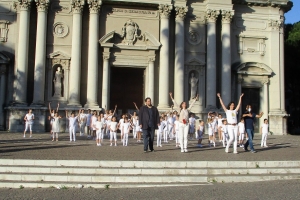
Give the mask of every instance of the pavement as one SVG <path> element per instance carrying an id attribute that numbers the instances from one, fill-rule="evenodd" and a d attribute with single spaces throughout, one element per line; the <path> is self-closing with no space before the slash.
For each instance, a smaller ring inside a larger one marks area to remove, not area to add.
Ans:
<path id="1" fill-rule="evenodd" d="M 290 180 L 288 181 L 273 181 L 249 183 L 216 183 L 208 185 L 194 186 L 165 187 L 145 188 L 132 188 L 116 189 L 110 188 L 104 189 L 86 188 L 82 189 L 72 188 L 65 188 L 59 190 L 55 188 L 47 188 L 43 189 L 39 188 L 31 189 L 27 188 L 21 189 L 14 189 L 0 188 L 0 195 L 2 200 L 20 200 L 27 199 L 34 200 L 38 199 L 49 200 L 53 199 L 58 200 L 69 200 L 96 199 L 94 200 L 103 199 L 126 200 L 180 200 L 184 199 L 227 200 L 238 200 L 242 199 L 257 200 L 262 199 L 267 200 L 300 199 L 300 195 L 299 191 L 300 185 L 300 180 Z"/>
<path id="2" fill-rule="evenodd" d="M 24 139 L 22 133 L 18 133 L 0 132 L 0 159 L 22 159 L 51 160 L 94 160 L 147 161 L 289 161 L 300 160 L 300 136 L 290 135 L 279 136 L 269 135 L 267 140 L 268 148 L 264 148 L 260 147 L 260 134 L 255 134 L 254 142 L 257 153 L 244 152 L 243 148 L 238 147 L 239 154 L 233 154 L 231 148 L 229 153 L 225 153 L 224 149 L 219 142 L 216 147 L 209 147 L 207 143 L 207 135 L 205 135 L 203 142 L 204 148 L 197 148 L 197 140 L 189 140 L 188 145 L 189 153 L 181 153 L 179 148 L 175 148 L 175 141 L 169 141 L 169 143 L 162 143 L 162 147 L 156 147 L 156 141 L 154 144 L 155 152 L 143 153 L 143 143 L 139 143 L 130 136 L 128 147 L 123 147 L 119 138 L 118 142 L 118 146 L 110 146 L 109 139 L 105 138 L 101 146 L 96 146 L 96 142 L 87 138 L 86 136 L 81 136 L 77 133 L 76 142 L 70 142 L 68 133 L 60 133 L 58 142 L 53 142 L 49 133 L 34 133 L 31 139 L 28 133 Z"/>

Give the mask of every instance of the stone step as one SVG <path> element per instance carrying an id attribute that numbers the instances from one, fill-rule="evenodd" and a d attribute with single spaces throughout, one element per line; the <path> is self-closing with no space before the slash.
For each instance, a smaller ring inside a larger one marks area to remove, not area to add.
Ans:
<path id="1" fill-rule="evenodd" d="M 296 173 L 300 173 L 300 165 L 298 169 L 294 167 L 284 168 L 218 168 L 214 169 L 210 168 L 205 169 L 185 168 L 180 169 L 178 168 L 168 168 L 164 169 L 152 168 L 94 168 L 72 167 L 50 167 L 28 166 L 0 166 L 0 173 L 8 173 L 6 174 L 14 173 L 12 174 L 21 173 L 26 174 L 30 173 L 37 174 L 63 174 L 74 175 L 78 174 L 85 175 L 144 175 L 216 175 L 221 174 L 228 175 L 237 174 L 235 175 L 244 174 L 277 174 Z"/>
<path id="2" fill-rule="evenodd" d="M 59 167 L 63 166 L 68 167 L 85 167 L 89 168 L 91 167 L 114 168 L 170 168 L 198 168 L 196 169 L 203 168 L 214 168 L 212 169 L 219 168 L 273 168 L 296 167 L 300 167 L 300 161 L 175 161 L 173 162 L 169 161 L 163 162 L 165 161 L 100 161 L 78 160 L 38 160 L 16 159 L 0 159 L 0 166 L 6 165 L 15 166 L 55 166 Z"/>

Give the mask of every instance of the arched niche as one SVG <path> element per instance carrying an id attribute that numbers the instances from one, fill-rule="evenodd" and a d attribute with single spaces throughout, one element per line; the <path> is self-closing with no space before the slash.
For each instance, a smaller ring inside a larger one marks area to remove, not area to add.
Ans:
<path id="1" fill-rule="evenodd" d="M 68 55 L 59 51 L 49 54 L 48 58 L 48 62 L 47 79 L 46 93 L 47 101 L 56 101 L 63 102 L 67 103 L 68 99 L 67 99 L 69 91 L 68 91 L 70 63 L 71 57 Z M 60 77 L 61 85 L 61 90 L 59 93 L 60 95 L 57 94 L 57 91 L 55 94 L 55 82 L 58 77 Z M 59 68 L 61 72 L 61 76 L 56 76 L 56 74 Z"/>
<path id="2" fill-rule="evenodd" d="M 205 62 L 202 61 L 196 58 L 192 58 L 194 59 L 188 60 L 185 64 L 185 94 L 184 94 L 186 98 L 184 99 L 190 101 L 191 99 L 191 84 L 190 86 L 191 75 L 194 74 L 194 76 L 198 79 L 197 92 L 195 93 L 199 94 L 199 98 L 200 110 L 201 112 L 204 108 L 205 104 L 205 89 L 206 85 L 205 81 L 206 77 L 205 66 Z"/>

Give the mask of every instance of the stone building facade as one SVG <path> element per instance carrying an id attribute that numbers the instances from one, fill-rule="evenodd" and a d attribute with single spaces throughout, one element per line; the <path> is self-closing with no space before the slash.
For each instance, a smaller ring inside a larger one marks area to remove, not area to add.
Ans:
<path id="1" fill-rule="evenodd" d="M 256 112 L 261 111 L 265 113 L 264 118 L 269 118 L 271 131 L 275 134 L 287 134 L 284 88 L 284 35 L 283 30 L 284 14 L 291 9 L 292 3 L 286 0 L 142 0 L 2 0 L 0 3 L 0 73 L 1 77 L 0 94 L 0 126 L 1 130 L 22 131 L 24 127 L 23 117 L 29 108 L 33 108 L 36 117 L 34 130 L 42 132 L 47 130 L 48 103 L 54 106 L 60 101 L 60 114 L 64 115 L 64 110 L 77 110 L 82 107 L 91 109 L 110 108 L 117 104 L 121 112 L 125 112 L 129 109 L 134 109 L 132 102 L 142 105 L 144 97 L 151 97 L 154 104 L 162 111 L 170 110 L 171 102 L 169 96 L 170 91 L 174 93 L 174 97 L 177 102 L 190 101 L 196 93 L 200 95 L 192 111 L 200 118 L 205 119 L 209 110 L 221 111 L 216 93 L 220 92 L 225 103 L 238 100 L 241 93 L 245 94 L 240 113 L 244 111 L 246 104 L 251 103 Z"/>

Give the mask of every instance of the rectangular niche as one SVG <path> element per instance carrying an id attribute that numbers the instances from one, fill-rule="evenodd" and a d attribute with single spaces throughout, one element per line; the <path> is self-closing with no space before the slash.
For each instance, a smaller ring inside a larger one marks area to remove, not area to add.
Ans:
<path id="1" fill-rule="evenodd" d="M 262 56 L 264 56 L 266 51 L 266 43 L 267 37 L 263 36 L 254 36 L 238 35 L 237 37 L 239 38 L 238 49 L 238 53 L 241 54 L 258 54 Z"/>

